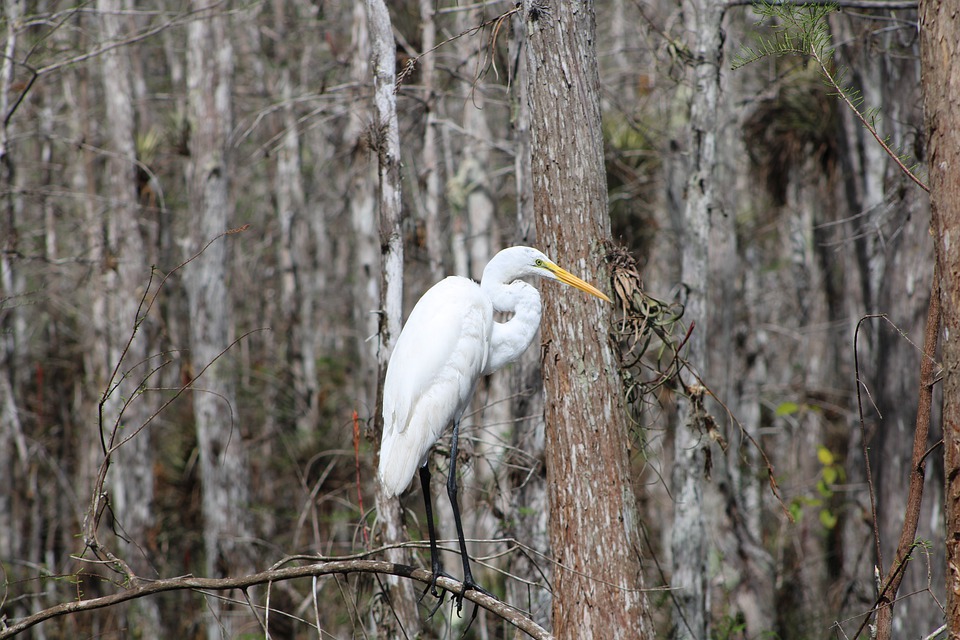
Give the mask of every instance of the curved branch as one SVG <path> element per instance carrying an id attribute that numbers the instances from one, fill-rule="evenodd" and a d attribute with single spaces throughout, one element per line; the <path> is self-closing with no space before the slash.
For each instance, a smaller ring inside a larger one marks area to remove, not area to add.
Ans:
<path id="1" fill-rule="evenodd" d="M 892 635 L 892 623 L 893 607 L 904 573 L 904 569 L 916 544 L 916 534 L 919 522 L 925 475 L 924 464 L 931 416 L 933 389 L 935 382 L 935 360 L 940 324 L 940 283 L 938 270 L 935 266 L 933 277 L 920 370 L 920 385 L 906 509 L 900 537 L 893 563 L 884 579 L 874 608 L 877 613 L 877 639 L 888 640 Z M 871 617 L 866 619 L 861 625 L 861 631 Z"/>
<path id="2" fill-rule="evenodd" d="M 168 591 L 185 590 L 219 591 L 248 588 L 252 586 L 300 578 L 339 574 L 362 573 L 389 574 L 418 581 L 429 585 L 433 574 L 423 569 L 384 561 L 354 559 L 326 561 L 293 567 L 274 569 L 244 576 L 229 578 L 200 578 L 189 576 L 151 581 L 141 580 L 139 586 L 107 596 L 61 603 L 20 619 L 13 624 L 0 630 L 0 640 L 12 637 L 46 620 L 79 612 L 108 607 L 132 600 Z M 466 591 L 464 598 L 473 602 L 513 625 L 536 640 L 552 640 L 553 636 L 547 631 L 513 607 L 494 598 L 476 591 Z M 437 586 L 458 595 L 463 589 L 462 583 L 440 575 L 436 581 Z"/>

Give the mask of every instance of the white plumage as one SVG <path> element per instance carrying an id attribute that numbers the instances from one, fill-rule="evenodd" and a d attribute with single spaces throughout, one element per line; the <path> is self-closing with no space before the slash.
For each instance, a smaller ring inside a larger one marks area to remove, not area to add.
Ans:
<path id="1" fill-rule="evenodd" d="M 380 480 L 389 495 L 398 495 L 406 489 L 419 467 L 425 463 L 430 449 L 449 425 L 461 416 L 486 365 L 493 320 L 493 306 L 477 284 L 466 278 L 451 276 L 438 283 L 425 293 L 410 315 L 393 351 L 386 375 L 383 402 L 384 426 L 379 470 Z"/>

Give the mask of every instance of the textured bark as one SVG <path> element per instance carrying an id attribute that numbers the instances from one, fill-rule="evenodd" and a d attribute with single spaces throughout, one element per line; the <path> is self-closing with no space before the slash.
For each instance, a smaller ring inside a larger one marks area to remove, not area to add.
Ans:
<path id="1" fill-rule="evenodd" d="M 546 455 L 552 548 L 557 565 L 554 571 L 553 630 L 558 638 L 634 638 L 653 637 L 647 614 L 639 558 L 637 510 L 629 473 L 627 426 L 618 367 L 607 338 L 611 307 L 547 285 L 543 287 L 544 307 L 542 360 L 546 402 Z M 540 247 L 563 265 L 590 280 L 597 280 L 610 232 L 600 126 L 599 81 L 595 48 L 595 17 L 592 3 L 556 2 L 545 11 L 538 3 L 523 4 L 529 43 L 527 55 L 533 155 L 532 159 L 534 208 Z"/>
<path id="2" fill-rule="evenodd" d="M 229 238 L 218 238 L 185 272 L 190 315 L 190 357 L 194 374 L 208 367 L 194 386 L 192 397 L 200 455 L 205 571 L 212 577 L 252 571 L 253 565 L 249 543 L 252 536 L 249 508 L 249 466 L 245 442 L 236 413 L 236 370 L 231 352 L 220 355 L 230 344 L 233 327 L 233 312 L 227 284 L 230 266 Z M 232 172 L 232 87 L 234 63 L 225 7 L 219 7 L 206 19 L 192 21 L 188 27 L 187 60 L 188 113 L 191 127 L 188 181 L 191 214 L 197 218 L 190 226 L 189 246 L 194 253 L 228 229 L 234 212 L 229 183 Z M 212 614 L 206 625 L 209 639 L 220 638 L 223 624 L 228 631 L 240 629 L 244 621 L 230 617 L 219 599 L 207 600 Z"/>
<path id="3" fill-rule="evenodd" d="M 546 483 L 544 398 L 538 348 L 529 348 L 509 369 L 510 380 L 507 384 L 514 394 L 510 403 L 514 424 L 512 443 L 518 459 L 510 461 L 514 471 L 506 484 L 508 492 L 504 497 L 504 531 L 547 558 L 550 552 L 549 513 Z M 517 73 L 511 80 L 511 106 L 515 150 L 514 177 L 516 188 L 516 220 L 514 244 L 538 246 L 533 199 L 529 90 L 523 16 L 518 14 L 512 17 L 513 36 L 510 41 L 511 68 Z M 547 585 L 552 583 L 553 565 L 536 559 L 529 554 L 512 555 L 509 571 L 527 582 L 543 586 L 532 591 L 525 582 L 507 581 L 506 601 L 511 603 L 528 602 L 531 617 L 542 626 L 549 628 L 553 598 Z M 543 340 L 536 338 L 534 344 L 539 346 Z"/>
<path id="4" fill-rule="evenodd" d="M 368 0 L 367 6 L 371 47 L 371 64 L 374 83 L 374 103 L 375 149 L 378 155 L 380 255 L 383 278 L 380 293 L 379 358 L 382 378 L 394 343 L 400 332 L 402 321 L 403 264 L 403 238 L 400 225 L 402 216 L 400 147 L 395 88 L 396 78 L 395 70 L 396 60 L 394 38 L 388 10 L 383 0 Z"/>
<path id="5" fill-rule="evenodd" d="M 382 408 L 383 382 L 393 345 L 399 335 L 402 321 L 403 259 L 403 238 L 401 230 L 401 187 L 399 130 L 396 107 L 396 56 L 392 25 L 387 7 L 383 0 L 367 0 L 368 23 L 371 47 L 371 67 L 374 83 L 374 121 L 378 159 L 379 193 L 380 275 L 379 328 L 376 427 L 376 442 L 382 430 Z M 416 637 L 420 632 L 420 622 L 417 610 L 417 595 L 410 584 L 395 577 L 388 577 L 386 581 L 390 590 L 389 602 L 394 612 L 379 618 L 391 628 L 381 630 L 394 637 Z M 403 542 L 402 515 L 398 498 L 386 498 L 378 482 L 376 504 L 383 542 L 390 545 Z M 402 549 L 390 549 L 386 555 L 391 562 L 403 562 L 407 553 Z M 392 628 L 395 622 L 401 629 Z"/>
<path id="6" fill-rule="evenodd" d="M 717 128 L 716 113 L 719 100 L 723 4 L 714 0 L 682 0 L 681 5 L 687 42 L 692 58 L 687 74 L 692 90 L 689 105 L 689 138 L 680 142 L 688 163 L 683 173 L 686 177 L 681 243 L 681 301 L 685 307 L 684 318 L 696 325 L 687 341 L 686 359 L 697 371 L 707 370 L 708 300 L 708 253 L 712 215 L 720 208 L 716 196 Z M 703 496 L 707 449 L 704 439 L 706 429 L 691 399 L 680 393 L 674 440 L 672 483 L 674 514 L 671 541 L 671 578 L 674 632 L 677 638 L 704 639 L 708 637 L 710 605 L 707 563 L 708 544 Z M 699 386 L 695 377 L 684 371 L 684 381 L 689 390 Z"/>
<path id="7" fill-rule="evenodd" d="M 925 0 L 920 4 L 921 22 L 921 56 L 925 117 L 929 151 L 932 227 L 939 278 L 942 317 L 943 413 L 945 488 L 946 554 L 946 615 L 948 638 L 960 638 L 960 253 L 956 250 L 960 236 L 960 181 L 956 178 L 960 164 L 960 76 L 955 72 L 960 61 L 960 10 L 955 3 L 944 0 Z"/>

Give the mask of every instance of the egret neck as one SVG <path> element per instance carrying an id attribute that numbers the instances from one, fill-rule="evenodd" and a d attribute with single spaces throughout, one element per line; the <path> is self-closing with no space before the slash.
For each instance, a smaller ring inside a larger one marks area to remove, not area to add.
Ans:
<path id="1" fill-rule="evenodd" d="M 513 317 L 504 323 L 494 322 L 492 329 L 489 354 L 482 375 L 490 374 L 517 359 L 529 347 L 538 330 L 542 309 L 540 294 L 535 287 L 521 280 L 507 284 L 499 280 L 495 271 L 492 275 L 488 264 L 481 282 L 481 288 L 492 302 L 495 311 L 513 313 Z"/>

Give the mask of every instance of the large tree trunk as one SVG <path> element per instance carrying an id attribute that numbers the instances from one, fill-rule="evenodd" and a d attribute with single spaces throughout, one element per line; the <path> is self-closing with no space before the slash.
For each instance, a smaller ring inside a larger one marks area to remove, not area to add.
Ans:
<path id="1" fill-rule="evenodd" d="M 960 18 L 955 5 L 947 0 L 925 0 L 920 4 L 921 22 L 921 62 L 926 126 L 929 154 L 932 224 L 940 286 L 942 321 L 943 423 L 945 478 L 946 566 L 946 614 L 948 637 L 960 639 L 960 303 L 960 254 L 957 250 L 957 242 L 960 237 L 960 181 L 957 177 L 960 166 L 960 79 L 956 72 L 960 59 Z"/>
<path id="2" fill-rule="evenodd" d="M 511 475 L 505 485 L 503 528 L 505 533 L 546 557 L 550 555 L 549 518 L 545 464 L 545 431 L 543 385 L 539 365 L 540 349 L 530 348 L 509 369 L 510 380 L 506 385 L 514 391 L 509 404 L 514 423 L 511 443 L 517 459 L 510 461 Z M 521 14 L 511 17 L 513 36 L 510 41 L 510 68 L 515 70 L 515 76 L 511 78 L 511 110 L 513 114 L 514 174 L 516 194 L 516 226 L 514 236 L 514 244 L 537 246 L 531 163 L 530 113 L 525 31 Z M 509 573 L 541 587 L 532 590 L 525 582 L 511 580 L 506 583 L 506 601 L 512 603 L 527 602 L 531 618 L 542 627 L 549 628 L 552 605 L 551 593 L 547 585 L 552 582 L 552 564 L 539 562 L 528 554 L 515 554 L 510 558 Z M 539 346 L 543 340 L 535 340 L 534 344 Z"/>
<path id="3" fill-rule="evenodd" d="M 627 426 L 622 383 L 608 337 L 611 307 L 547 285 L 543 288 L 544 308 L 542 361 L 546 402 L 546 454 L 552 547 L 557 564 L 554 574 L 553 629 L 558 638 L 652 638 L 640 566 L 637 512 L 629 471 Z M 599 80 L 595 48 L 595 17 L 592 3 L 556 2 L 546 11 L 537 3 L 525 2 L 524 9 L 529 46 L 527 52 L 533 150 L 532 162 L 534 207 L 540 247 L 564 265 L 589 279 L 597 278 L 610 235 L 599 101 Z"/>
<path id="4" fill-rule="evenodd" d="M 232 352 L 219 355 L 231 342 L 233 314 L 227 283 L 229 275 L 229 238 L 219 238 L 188 266 L 184 276 L 188 293 L 192 372 L 195 376 L 207 367 L 200 379 L 194 382 L 192 396 L 200 458 L 206 573 L 212 577 L 249 572 L 253 567 L 250 545 L 252 530 L 249 514 L 249 467 L 245 442 L 236 411 L 236 383 Z M 187 64 L 188 110 L 191 129 L 188 177 L 190 210 L 196 221 L 190 224 L 189 248 L 198 252 L 206 243 L 227 231 L 233 212 L 229 181 L 232 169 L 232 94 L 233 56 L 225 9 L 220 7 L 209 18 L 192 21 L 188 28 L 188 57 Z M 219 598 L 207 600 L 212 615 L 207 624 L 208 638 L 220 638 L 222 624 L 232 635 L 239 631 L 241 623 L 224 616 L 224 608 Z"/>

